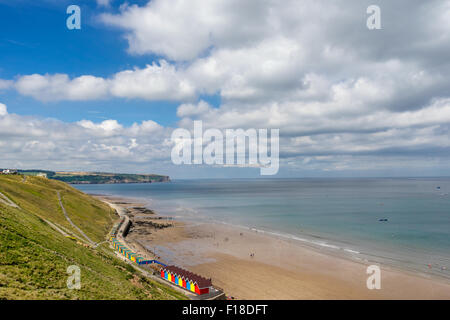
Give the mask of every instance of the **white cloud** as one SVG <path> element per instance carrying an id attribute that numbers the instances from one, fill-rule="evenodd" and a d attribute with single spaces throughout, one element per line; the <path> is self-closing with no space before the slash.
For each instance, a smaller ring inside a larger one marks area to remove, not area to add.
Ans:
<path id="1" fill-rule="evenodd" d="M 7 106 L 5 104 L 1 103 L 0 104 L 0 116 L 4 116 L 8 114 L 7 110 Z"/>
<path id="2" fill-rule="evenodd" d="M 155 53 L 170 59 L 190 61 L 186 63 L 171 63 L 163 59 L 142 69 L 138 68 L 119 72 L 106 79 L 92 76 L 91 82 L 97 81 L 100 89 L 89 93 L 90 79 L 68 79 L 67 75 L 40 76 L 36 75 L 20 77 L 16 84 L 20 93 L 42 100 L 63 100 L 98 99 L 106 96 L 152 100 L 190 101 L 200 94 L 220 94 L 223 100 L 232 100 L 255 105 L 268 101 L 322 100 L 328 98 L 330 88 L 334 85 L 334 93 L 339 95 L 338 86 L 356 80 L 364 79 L 366 85 L 378 85 L 372 95 L 385 96 L 385 101 L 392 108 L 409 108 L 408 104 L 424 104 L 433 96 L 444 95 L 450 82 L 445 68 L 432 67 L 446 57 L 450 33 L 440 29 L 441 36 L 432 42 L 436 29 L 430 21 L 444 21 L 449 9 L 434 0 L 418 7 L 408 2 L 415 16 L 426 16 L 430 19 L 422 22 L 420 29 L 415 24 L 406 30 L 404 25 L 410 22 L 404 16 L 392 17 L 390 2 L 383 3 L 385 24 L 392 26 L 383 32 L 383 39 L 365 27 L 364 19 L 366 12 L 363 4 L 350 4 L 344 1 L 286 1 L 282 3 L 270 0 L 262 1 L 213 0 L 209 1 L 153 0 L 144 6 L 124 5 L 118 14 L 105 14 L 100 17 L 105 23 L 119 27 L 128 34 L 131 51 L 138 54 Z M 404 95 L 404 90 L 413 93 L 409 98 Z M 425 54 L 426 46 L 431 53 Z"/>
<path id="3" fill-rule="evenodd" d="M 177 109 L 177 116 L 180 117 L 189 117 L 202 116 L 207 113 L 211 111 L 211 106 L 206 102 L 202 100 L 197 104 L 184 104 L 180 105 Z"/>
<path id="4" fill-rule="evenodd" d="M 235 46 L 254 41 L 255 38 L 262 38 L 265 34 L 264 29 L 259 25 L 264 23 L 270 12 L 269 6 L 259 6 L 260 0 L 252 0 L 243 2 L 238 0 L 211 0 L 207 1 L 197 0 L 188 1 L 178 0 L 156 0 L 148 2 L 143 8 L 136 5 L 123 6 L 120 14 L 102 14 L 101 19 L 106 24 L 122 28 L 128 32 L 126 36 L 129 42 L 131 53 L 141 54 L 152 53 L 159 54 L 174 60 L 189 60 L 195 58 L 211 46 L 220 45 Z"/>
<path id="5" fill-rule="evenodd" d="M 133 98 L 139 98 L 149 100 L 181 100 L 192 99 L 196 94 L 195 87 L 187 79 L 183 77 L 182 73 L 177 72 L 176 68 L 165 61 L 161 60 L 159 65 L 155 63 L 148 65 L 143 69 L 126 70 L 115 74 L 111 82 L 111 94 L 116 97 Z"/>
<path id="6" fill-rule="evenodd" d="M 170 152 L 170 144 L 163 144 L 164 140 L 170 136 L 170 130 L 150 120 L 145 121 L 126 127 L 112 119 L 98 123 L 87 120 L 72 123 L 4 113 L 3 105 L 0 105 L 0 151 L 2 155 L 2 162 L 4 166 L 27 168 L 40 168 L 58 170 L 96 170 L 153 172 L 153 167 L 156 172 L 166 172 L 163 166 L 168 161 L 167 156 Z"/>
<path id="7" fill-rule="evenodd" d="M 435 151 L 440 154 L 439 159 L 450 159 L 450 134 L 450 99 L 440 99 L 421 110 L 413 111 L 382 111 L 370 115 L 356 114 L 351 117 L 338 118 L 331 114 L 324 116 L 308 112 L 308 117 L 298 119 L 295 108 L 289 114 L 287 106 L 265 107 L 258 111 L 249 109 L 244 112 L 218 110 L 210 107 L 206 102 L 201 102 L 197 105 L 180 105 L 183 115 L 205 120 L 205 128 L 212 125 L 220 128 L 234 118 L 237 128 L 242 124 L 246 127 L 253 125 L 271 126 L 269 118 L 275 118 L 276 123 L 281 125 L 287 129 L 280 138 L 280 147 L 282 168 L 336 171 L 355 169 L 367 170 L 384 168 L 389 161 L 389 168 L 404 168 L 406 160 L 412 152 L 416 155 L 408 165 L 429 167 L 430 162 L 436 164 L 436 168 L 442 168 L 443 162 L 437 163 L 436 157 L 430 157 Z M 172 143 L 170 142 L 171 128 L 166 128 L 151 120 L 142 121 L 127 127 L 112 119 L 99 122 L 84 120 L 74 123 L 67 123 L 55 120 L 21 116 L 7 113 L 5 105 L 0 105 L 0 151 L 3 155 L 2 161 L 5 166 L 65 170 L 92 170 L 144 172 L 159 172 L 166 173 L 176 169 L 170 161 Z M 190 118 L 183 118 L 185 127 L 192 129 Z M 184 168 L 182 174 L 189 175 L 190 168 Z M 421 157 L 424 153 L 429 157 Z M 279 111 L 286 107 L 285 112 Z"/>
<path id="8" fill-rule="evenodd" d="M 134 123 L 130 128 L 130 132 L 131 132 L 136 135 L 155 134 L 159 132 L 163 129 L 161 125 L 160 125 L 154 121 L 150 120 L 145 120 L 147 121 L 144 121 L 140 124 Z"/>
<path id="9" fill-rule="evenodd" d="M 69 100 L 76 101 L 98 99 L 106 97 L 108 90 L 107 82 L 101 78 L 88 75 L 84 75 L 70 80 L 67 74 L 44 75 L 34 74 L 19 77 L 15 83 L 15 86 L 18 92 L 24 95 L 31 96 L 37 100 L 48 101 Z"/>
<path id="10" fill-rule="evenodd" d="M 138 98 L 148 100 L 172 100 L 176 101 L 193 99 L 197 94 L 195 86 L 180 72 L 173 66 L 169 64 L 164 60 L 160 60 L 159 64 L 155 63 L 148 65 L 142 69 L 136 68 L 132 70 L 127 70 L 116 73 L 110 79 L 86 75 L 70 79 L 67 74 L 41 75 L 37 74 L 21 76 L 16 80 L 15 85 L 16 90 L 23 95 L 30 96 L 41 101 L 59 101 L 63 100 L 76 101 L 82 101 L 102 99 L 114 97 L 127 98 Z"/>
<path id="11" fill-rule="evenodd" d="M 109 7 L 110 5 L 111 0 L 96 0 L 98 6 L 100 6 Z"/>
<path id="12" fill-rule="evenodd" d="M 366 8 L 371 2 L 367 0 L 358 2 L 317 0 L 299 1 L 252 0 L 248 1 L 228 0 L 151 0 L 144 6 L 123 4 L 119 13 L 101 15 L 102 21 L 123 31 L 128 40 L 130 54 L 158 56 L 160 60 L 144 67 L 121 71 L 104 78 L 92 75 L 70 78 L 66 74 L 44 75 L 27 75 L 16 78 L 14 85 L 18 92 L 42 101 L 83 100 L 114 98 L 181 101 L 177 111 L 180 126 L 190 128 L 194 119 L 203 119 L 205 127 L 228 128 L 279 128 L 281 136 L 281 154 L 287 165 L 298 168 L 298 163 L 326 170 L 349 168 L 356 162 L 361 169 L 363 158 L 390 154 L 391 165 L 404 163 L 403 153 L 419 158 L 423 154 L 448 154 L 450 122 L 449 104 L 450 68 L 447 55 L 450 50 L 449 5 L 437 0 L 424 1 L 418 0 L 381 1 L 383 31 L 369 31 L 366 27 Z M 151 120 L 126 128 L 115 120 L 100 122 L 82 121 L 72 125 L 58 124 L 91 141 L 82 148 L 91 152 L 92 159 L 105 159 L 114 153 L 126 159 L 137 152 L 153 152 L 166 161 L 170 153 L 164 154 L 169 144 L 161 126 Z M 14 133 L 19 136 L 29 130 L 36 136 L 45 136 L 44 126 L 36 125 L 26 129 L 20 125 Z M 197 97 L 204 95 L 219 95 L 222 104 L 213 107 Z M 153 144 L 142 143 L 141 135 L 151 135 L 155 139 Z M 29 148 L 42 145 L 43 141 L 34 138 Z M 3 82 L 4 89 L 14 82 Z M 47 148 L 59 147 L 55 144 L 46 144 Z M 408 14 L 400 14 L 404 8 L 408 8 Z"/>
<path id="13" fill-rule="evenodd" d="M 106 120 L 100 123 L 95 123 L 91 121 L 87 120 L 82 120 L 76 123 L 85 129 L 89 129 L 91 132 L 91 134 L 96 134 L 100 136 L 110 136 L 123 132 L 121 132 L 123 128 L 117 121 L 118 120 Z"/>
<path id="14" fill-rule="evenodd" d="M 241 109 L 237 106 L 226 104 L 219 109 L 210 108 L 206 103 L 201 102 L 197 105 L 180 105 L 177 114 L 183 117 L 179 124 L 180 127 L 193 128 L 193 120 L 202 120 L 205 128 L 279 128 L 281 136 L 280 151 L 284 158 L 294 158 L 300 156 L 345 155 L 352 154 L 356 156 L 369 153 L 373 155 L 387 153 L 400 154 L 414 150 L 414 154 L 419 155 L 426 150 L 434 149 L 441 152 L 450 148 L 450 136 L 448 132 L 450 125 L 450 99 L 438 99 L 423 108 L 414 111 L 381 109 L 368 113 L 346 105 L 347 99 L 345 93 L 331 101 L 326 101 L 321 104 L 314 101 L 309 103 L 302 102 L 279 104 L 273 103 L 262 105 L 257 109 Z M 446 153 L 450 154 L 449 149 Z"/>
<path id="15" fill-rule="evenodd" d="M 0 79 L 0 90 L 3 90 L 8 89 L 12 87 L 14 83 L 12 80 L 8 80 Z"/>

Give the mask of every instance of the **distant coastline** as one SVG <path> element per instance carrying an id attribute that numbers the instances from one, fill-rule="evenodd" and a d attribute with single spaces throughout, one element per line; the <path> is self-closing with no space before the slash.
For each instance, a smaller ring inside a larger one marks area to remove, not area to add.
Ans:
<path id="1" fill-rule="evenodd" d="M 97 172 L 72 172 L 39 170 L 17 170 L 18 173 L 26 175 L 45 175 L 47 178 L 62 181 L 71 184 L 120 184 L 143 183 L 170 182 L 170 178 L 169 176 L 154 174 L 131 174 L 119 173 Z"/>
<path id="2" fill-rule="evenodd" d="M 135 183 L 142 184 L 157 183 L 170 182 L 170 179 L 166 181 L 119 181 L 115 180 L 104 182 L 97 182 L 85 181 L 67 182 L 68 183 L 73 185 L 92 184 L 137 184 Z"/>

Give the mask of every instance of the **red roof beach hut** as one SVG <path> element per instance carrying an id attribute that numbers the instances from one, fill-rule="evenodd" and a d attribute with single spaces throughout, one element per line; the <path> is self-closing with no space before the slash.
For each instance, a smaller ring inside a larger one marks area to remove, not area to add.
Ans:
<path id="1" fill-rule="evenodd" d="M 178 285 L 179 286 L 184 288 L 199 295 L 208 294 L 212 285 L 211 279 L 207 279 L 189 271 L 176 266 L 166 266 L 161 269 L 161 277 Z"/>

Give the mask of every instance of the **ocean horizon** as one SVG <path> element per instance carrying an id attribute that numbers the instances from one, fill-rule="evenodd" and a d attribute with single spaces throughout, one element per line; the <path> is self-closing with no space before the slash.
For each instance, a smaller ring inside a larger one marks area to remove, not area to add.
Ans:
<path id="1" fill-rule="evenodd" d="M 103 194 L 137 199 L 158 213 L 187 221 L 192 220 L 227 224 L 297 241 L 324 251 L 345 255 L 351 258 L 449 278 L 450 252 L 450 177 L 430 178 L 317 178 L 249 179 L 176 179 L 169 183 L 74 185 L 81 191 L 92 194 Z"/>

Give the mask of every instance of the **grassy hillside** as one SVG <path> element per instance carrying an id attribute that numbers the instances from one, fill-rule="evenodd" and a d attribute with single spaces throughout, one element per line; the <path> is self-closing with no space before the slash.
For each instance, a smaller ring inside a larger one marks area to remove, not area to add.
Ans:
<path id="1" fill-rule="evenodd" d="M 27 177 L 25 181 L 22 176 L 0 176 L 0 192 L 20 207 L 15 208 L 0 201 L 0 299 L 183 299 L 183 295 L 169 288 L 142 277 L 134 268 L 118 259 L 110 248 L 107 242 L 101 244 L 96 248 L 87 247 L 82 244 L 83 237 L 65 218 L 58 202 L 57 192 L 60 192 L 62 201 L 71 220 L 95 242 L 103 242 L 106 238 L 113 221 L 117 218 L 110 208 L 99 201 L 76 190 L 65 183 L 34 177 Z M 66 271 L 69 265 L 78 265 L 81 270 L 81 290 L 67 290 L 66 282 L 69 276 Z M 72 236 L 67 237 L 50 226 L 47 221 Z"/>

